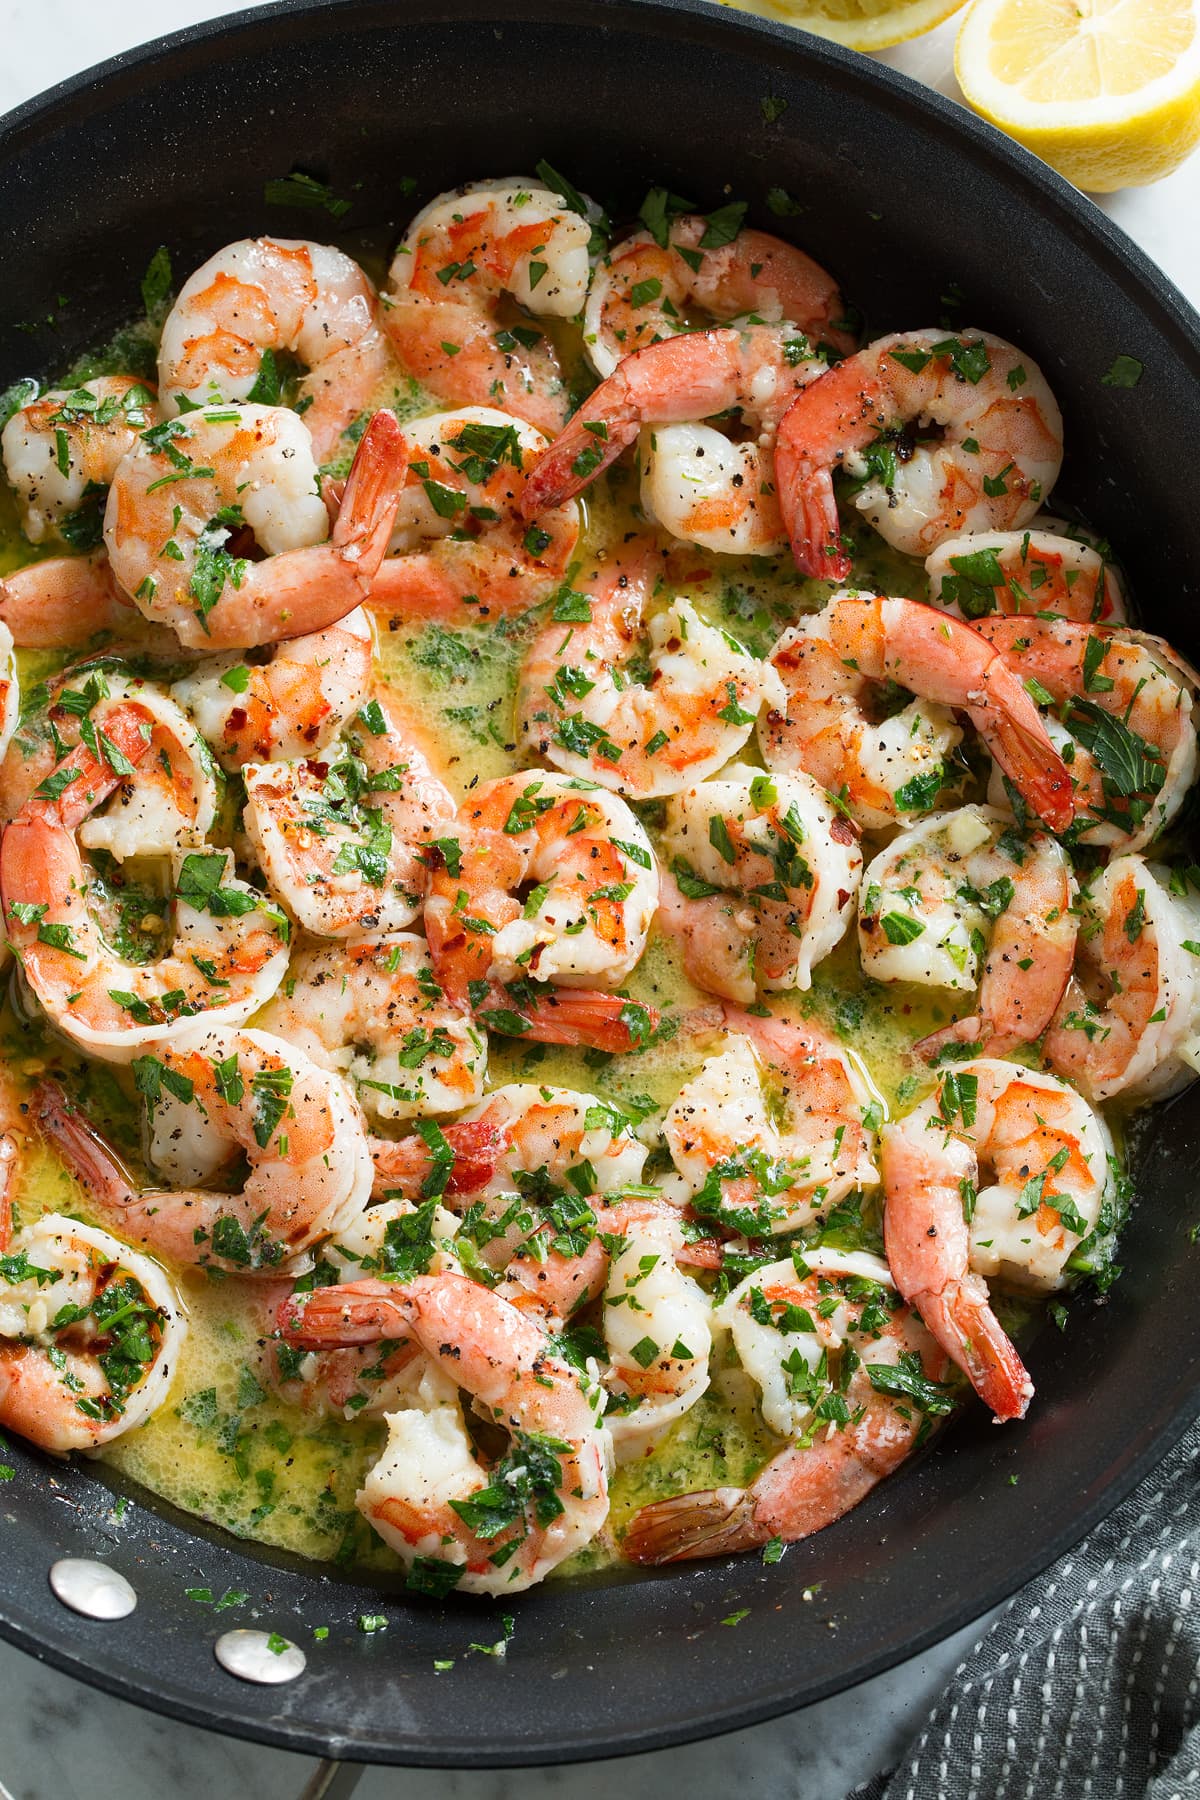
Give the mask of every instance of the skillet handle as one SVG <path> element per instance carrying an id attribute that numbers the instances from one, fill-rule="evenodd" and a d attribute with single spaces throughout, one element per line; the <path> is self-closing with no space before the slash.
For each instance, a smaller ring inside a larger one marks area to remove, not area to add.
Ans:
<path id="1" fill-rule="evenodd" d="M 345 1763 L 329 1759 L 322 1759 L 297 1800 L 349 1800 L 358 1786 L 363 1770 L 360 1764 Z M 6 1792 L 0 1786 L 0 1800 L 11 1800 Z"/>

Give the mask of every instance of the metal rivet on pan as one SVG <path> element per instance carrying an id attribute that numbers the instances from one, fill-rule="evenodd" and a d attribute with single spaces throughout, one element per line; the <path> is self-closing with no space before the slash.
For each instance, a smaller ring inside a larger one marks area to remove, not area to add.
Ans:
<path id="1" fill-rule="evenodd" d="M 66 1558 L 54 1563 L 49 1572 L 50 1586 L 60 1602 L 80 1615 L 96 1620 L 115 1621 L 129 1616 L 137 1606 L 137 1593 L 123 1575 L 100 1561 L 80 1558 Z"/>
<path id="2" fill-rule="evenodd" d="M 227 1672 L 242 1680 L 267 1685 L 286 1683 L 299 1677 L 306 1667 L 306 1655 L 298 1646 L 273 1634 L 251 1629 L 236 1629 L 223 1634 L 217 1641 L 214 1648 L 216 1659 Z"/>

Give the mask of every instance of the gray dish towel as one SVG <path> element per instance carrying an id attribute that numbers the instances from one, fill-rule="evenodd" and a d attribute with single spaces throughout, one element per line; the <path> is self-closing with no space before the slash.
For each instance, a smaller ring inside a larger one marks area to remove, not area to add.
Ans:
<path id="1" fill-rule="evenodd" d="M 854 1792 L 853 1800 L 1200 1800 L 1200 1425 L 1195 1425 L 1177 1448 L 1086 1541 L 1018 1593 L 960 1665 L 899 1766 Z"/>

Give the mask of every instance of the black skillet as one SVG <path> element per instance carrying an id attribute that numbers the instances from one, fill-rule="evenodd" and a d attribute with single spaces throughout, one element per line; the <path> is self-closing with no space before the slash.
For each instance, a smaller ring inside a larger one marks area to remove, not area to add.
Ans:
<path id="1" fill-rule="evenodd" d="M 333 228 L 326 214 L 263 207 L 263 182 L 298 165 L 354 197 L 347 227 L 396 228 L 430 195 L 464 179 L 527 170 L 542 156 L 627 217 L 652 181 L 711 207 L 732 196 L 750 201 L 752 222 L 795 237 L 835 272 L 875 332 L 954 319 L 1011 337 L 1040 362 L 1064 407 L 1069 455 L 1058 496 L 1105 530 L 1132 576 L 1146 622 L 1195 655 L 1200 522 L 1192 464 L 1200 438 L 1200 322 L 1174 289 L 1085 199 L 969 114 L 884 69 L 801 35 L 684 0 L 288 0 L 120 57 L 19 110 L 0 129 L 0 386 L 27 372 L 50 373 L 136 310 L 137 280 L 162 241 L 183 273 L 229 239 L 261 232 L 316 237 Z M 28 1651 L 96 1685 L 179 1718 L 292 1749 L 387 1762 L 457 1766 L 519 1765 L 649 1749 L 759 1721 L 862 1680 L 952 1632 L 1028 1579 L 1107 1513 L 1200 1411 L 1200 1312 L 1192 1302 L 1200 1250 L 1191 1244 L 1200 1116 L 1189 1096 L 1157 1115 L 1136 1159 L 1139 1202 L 1123 1246 L 1126 1271 L 1103 1308 L 1076 1307 L 1065 1335 L 1047 1330 L 1031 1352 L 1039 1395 L 1028 1423 L 997 1430 L 975 1406 L 925 1461 L 902 1472 L 839 1524 L 767 1568 L 755 1556 L 520 1596 L 507 1659 L 462 1652 L 500 1637 L 496 1612 L 477 1604 L 417 1604 L 244 1545 L 135 1493 L 119 1525 L 106 1482 L 9 1444 L 14 1477 L 0 1489 L 0 1630 Z M 248 1589 L 265 1624 L 307 1645 L 308 1673 L 289 1688 L 248 1688 L 222 1673 L 211 1652 L 222 1619 L 183 1594 L 193 1587 Z M 124 1624 L 92 1625 L 62 1610 L 46 1585 L 49 1565 L 63 1554 L 101 1554 L 132 1579 L 141 1604 Z M 1133 389 L 1103 383 L 1118 354 L 1145 365 Z M 364 1635 L 357 1616 L 383 1612 L 388 1631 Z"/>

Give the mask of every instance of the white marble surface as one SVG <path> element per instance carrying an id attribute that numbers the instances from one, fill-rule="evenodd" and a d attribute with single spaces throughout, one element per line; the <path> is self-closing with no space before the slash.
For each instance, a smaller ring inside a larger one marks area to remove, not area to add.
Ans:
<path id="1" fill-rule="evenodd" d="M 863 1687 L 787 1718 L 712 1742 L 610 1764 L 591 1764 L 510 1774 L 365 1771 L 358 1790 L 359 1800 L 404 1794 L 408 1800 L 529 1800 L 566 1790 L 574 1800 L 600 1800 L 616 1781 L 625 1800 L 657 1800 L 666 1779 L 692 1800 L 725 1800 L 733 1791 L 788 1800 L 834 1800 L 894 1759 L 980 1629 L 975 1627 Z M 217 1737 L 111 1701 L 0 1644 L 0 1780 L 17 1800 L 52 1800 L 86 1791 L 90 1800 L 209 1800 L 216 1794 L 283 1800 L 300 1795 L 315 1766 L 306 1759 Z M 223 0 L 0 0 L 0 113 L 72 73 L 138 42 L 230 10 Z M 1100 203 L 1174 279 L 1195 303 L 1200 301 L 1200 155 L 1156 188 L 1105 197 Z M 885 54 L 883 59 L 957 98 L 952 69 L 953 28 Z"/>

